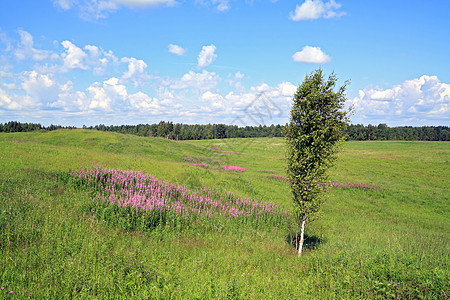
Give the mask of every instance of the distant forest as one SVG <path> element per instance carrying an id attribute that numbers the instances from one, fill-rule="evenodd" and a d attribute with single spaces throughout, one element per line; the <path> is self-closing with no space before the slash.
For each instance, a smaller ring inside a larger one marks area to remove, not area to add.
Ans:
<path id="1" fill-rule="evenodd" d="M 198 125 L 192 125 L 161 121 L 157 124 L 148 124 L 111 126 L 107 126 L 102 124 L 88 127 L 83 126 L 83 129 L 114 132 L 150 137 L 162 137 L 175 140 L 194 140 L 211 139 L 234 138 L 269 137 L 283 137 L 285 125 L 272 125 L 268 126 L 264 125 L 239 127 L 235 125 L 216 124 Z M 385 124 L 374 125 L 370 125 L 365 126 L 361 124 L 356 125 L 350 124 L 346 130 L 347 140 L 381 140 L 436 141 L 448 141 L 450 138 L 449 126 L 431 126 L 413 127 L 409 126 L 389 127 Z M 40 130 L 52 131 L 58 129 L 76 129 L 76 127 L 65 127 L 58 125 L 52 125 L 45 127 L 39 124 L 11 121 L 4 124 L 0 123 L 0 132 L 28 132 Z"/>

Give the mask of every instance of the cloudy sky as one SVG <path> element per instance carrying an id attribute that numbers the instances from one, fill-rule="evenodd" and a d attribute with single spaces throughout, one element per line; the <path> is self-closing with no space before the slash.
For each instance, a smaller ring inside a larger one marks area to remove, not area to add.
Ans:
<path id="1" fill-rule="evenodd" d="M 157 123 L 161 120 L 193 124 L 221 123 L 238 125 L 283 124 L 288 121 L 292 96 L 307 74 L 320 67 L 327 74 L 335 72 L 341 86 L 346 79 L 351 82 L 347 89 L 348 106 L 354 105 L 353 124 L 373 124 L 386 123 L 390 126 L 450 125 L 450 23 L 448 16 L 450 0 L 377 1 L 321 0 L 192 0 L 1 0 L 0 5 L 0 123 L 12 121 L 79 126 L 83 125 Z"/>

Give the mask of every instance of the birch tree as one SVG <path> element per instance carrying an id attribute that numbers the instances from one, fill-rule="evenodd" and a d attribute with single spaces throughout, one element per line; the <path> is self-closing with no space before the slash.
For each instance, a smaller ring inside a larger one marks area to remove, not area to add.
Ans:
<path id="1" fill-rule="evenodd" d="M 333 72 L 325 81 L 322 69 L 317 69 L 307 76 L 298 88 L 294 96 L 289 123 L 286 129 L 287 153 L 287 171 L 290 182 L 297 223 L 301 224 L 300 235 L 298 242 L 298 256 L 301 256 L 304 240 L 305 223 L 314 219 L 322 204 L 328 176 L 326 171 L 336 161 L 336 154 L 344 138 L 344 130 L 349 121 L 349 111 L 344 110 L 345 92 L 348 81 L 335 92 L 334 88 L 338 79 Z"/>

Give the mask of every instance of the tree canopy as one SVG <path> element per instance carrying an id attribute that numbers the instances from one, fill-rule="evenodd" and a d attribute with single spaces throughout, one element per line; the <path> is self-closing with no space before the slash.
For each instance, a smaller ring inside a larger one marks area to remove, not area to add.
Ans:
<path id="1" fill-rule="evenodd" d="M 344 139 L 344 130 L 348 122 L 349 112 L 344 110 L 346 83 L 335 92 L 334 88 L 336 84 L 337 78 L 333 72 L 325 81 L 322 69 L 318 69 L 307 76 L 295 93 L 290 114 L 290 121 L 286 128 L 287 152 L 287 171 L 290 182 L 297 219 L 302 224 L 301 237 L 299 244 L 299 256 L 301 252 L 301 248 L 303 243 L 304 225 L 307 220 L 313 219 L 319 209 L 322 202 L 322 191 L 325 187 L 327 180 L 326 170 L 332 165 L 336 158 L 335 154 L 339 145 Z"/>

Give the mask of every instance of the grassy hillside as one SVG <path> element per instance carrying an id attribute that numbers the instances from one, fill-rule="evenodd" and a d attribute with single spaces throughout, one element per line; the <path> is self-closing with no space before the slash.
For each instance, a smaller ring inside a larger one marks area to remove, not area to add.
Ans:
<path id="1" fill-rule="evenodd" d="M 82 130 L 60 130 L 52 132 L 41 132 L 0 134 L 0 297 L 22 298 L 176 298 L 262 299 L 273 298 L 398 299 L 447 299 L 450 294 L 449 271 L 450 227 L 449 215 L 450 144 L 443 142 L 345 142 L 337 164 L 331 171 L 332 180 L 342 185 L 349 182 L 354 188 L 335 187 L 329 192 L 319 220 L 307 226 L 307 252 L 298 260 L 290 243 L 296 232 L 293 225 L 266 222 L 251 224 L 222 220 L 208 226 L 192 226 L 183 230 L 166 227 L 150 231 L 122 229 L 112 220 L 101 219 L 85 210 L 93 197 L 88 188 L 68 184 L 58 178 L 72 170 L 98 165 L 108 168 L 143 171 L 167 182 L 187 187 L 192 190 L 219 189 L 234 192 L 260 203 L 272 201 L 284 209 L 291 209 L 291 202 L 288 185 L 284 180 L 271 175 L 284 175 L 284 141 L 280 138 L 178 141 Z M 224 165 L 247 168 L 244 172 L 227 171 L 219 168 Z M 210 165 L 207 169 L 186 164 L 186 159 Z M 362 184 L 376 188 L 361 188 Z"/>

